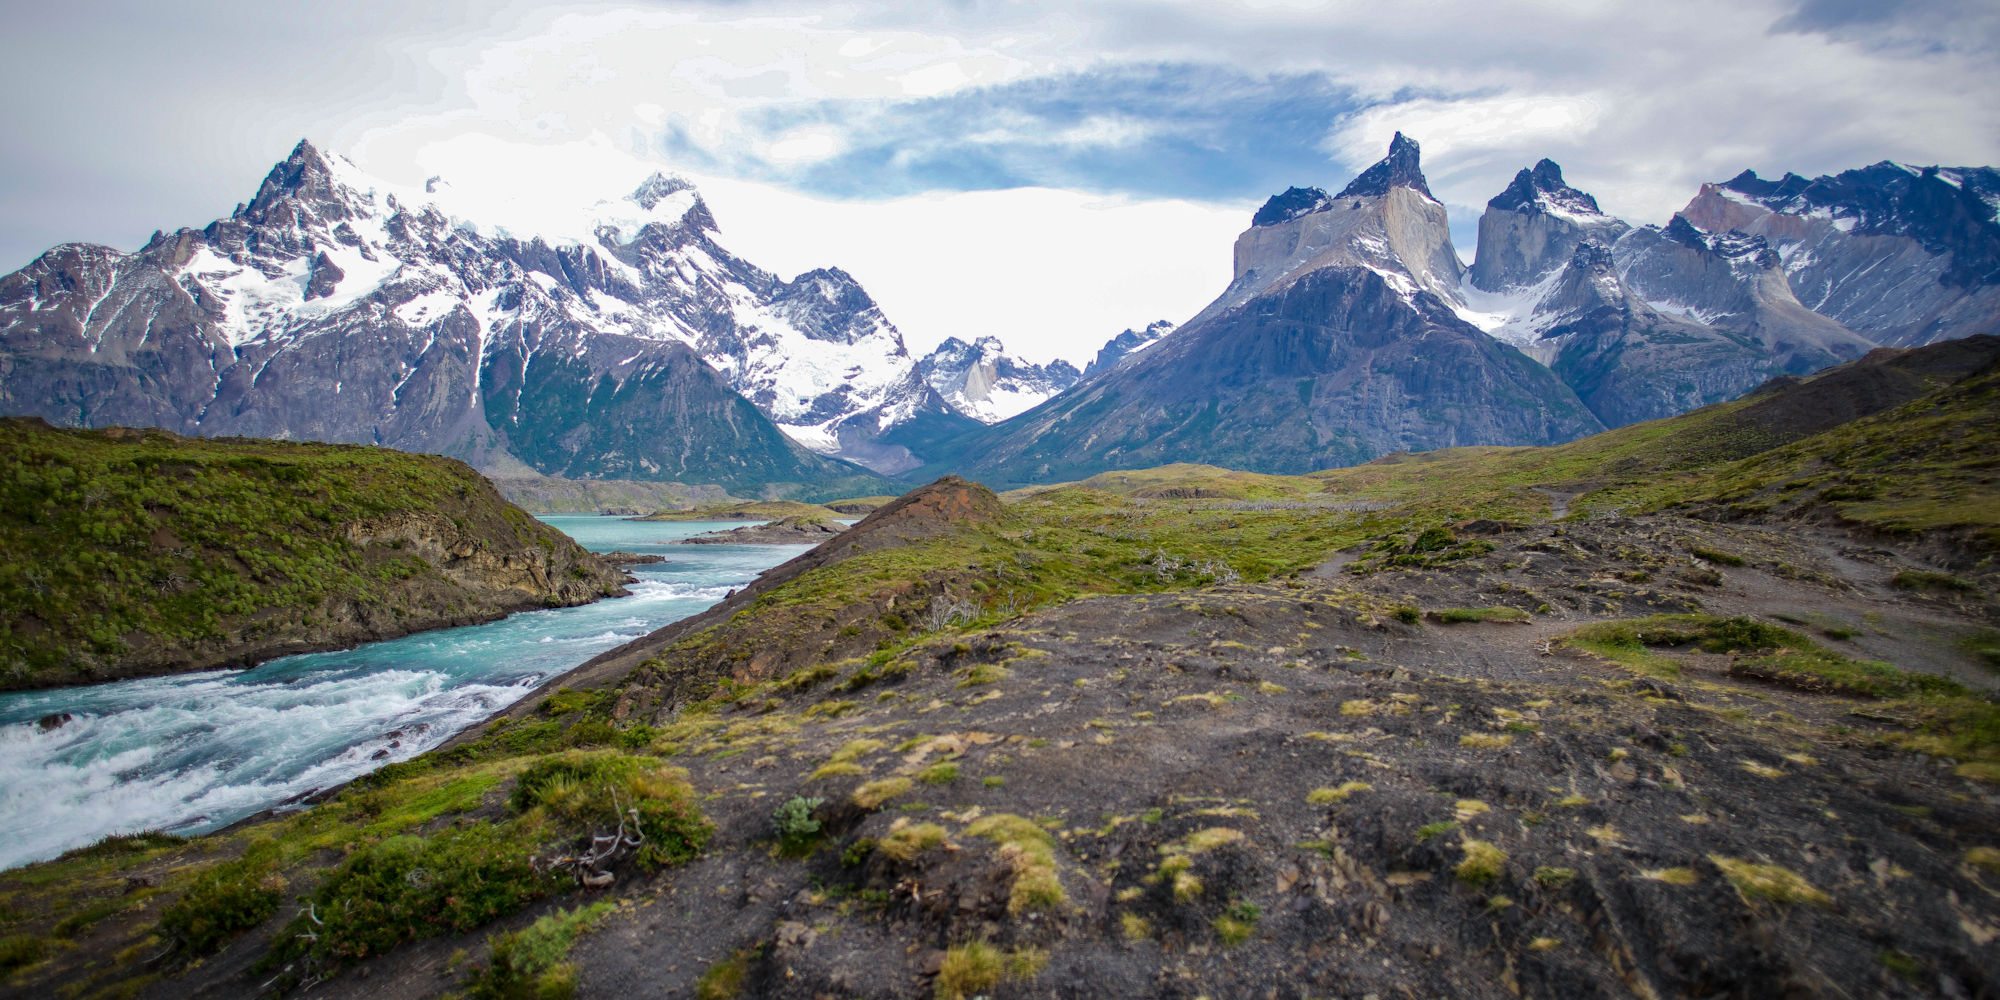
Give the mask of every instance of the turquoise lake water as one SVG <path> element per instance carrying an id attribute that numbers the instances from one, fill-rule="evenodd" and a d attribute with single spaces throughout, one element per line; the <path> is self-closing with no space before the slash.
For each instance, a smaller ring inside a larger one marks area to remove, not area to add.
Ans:
<path id="1" fill-rule="evenodd" d="M 633 567 L 632 595 L 579 607 L 524 612 L 493 623 L 434 631 L 341 651 L 286 657 L 243 671 L 218 671 L 0 696 L 0 869 L 45 859 L 113 834 L 158 830 L 187 835 L 206 832 L 422 752 L 524 696 L 543 679 L 710 606 L 763 571 L 806 550 L 806 546 L 674 545 L 675 540 L 735 524 L 638 522 L 599 516 L 544 516 L 592 551 L 658 552 L 667 562 Z M 58 711 L 71 713 L 75 721 L 42 733 L 36 721 Z"/>

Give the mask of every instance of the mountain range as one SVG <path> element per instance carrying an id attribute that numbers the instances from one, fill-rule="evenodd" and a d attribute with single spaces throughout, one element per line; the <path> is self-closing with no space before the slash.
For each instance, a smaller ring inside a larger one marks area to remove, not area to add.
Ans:
<path id="1" fill-rule="evenodd" d="M 1219 298 L 1145 354 L 1011 420 L 960 438 L 930 471 L 960 471 L 992 483 L 1021 484 L 1082 478 L 1103 471 L 1189 461 L 1286 474 L 1354 464 L 1387 454 L 1463 445 L 1548 444 L 1729 399 L 1774 377 L 1808 373 L 1882 346 L 1922 344 L 2000 328 L 1996 172 L 1990 168 L 1915 168 L 1885 163 L 1830 177 L 1763 182 L 1750 173 L 1702 191 L 1664 226 L 1634 226 L 1606 214 L 1549 159 L 1522 170 L 1485 208 L 1469 268 L 1452 245 L 1444 207 L 1429 191 L 1417 142 L 1397 134 L 1384 158 L 1336 193 L 1297 186 L 1267 200 L 1235 243 L 1233 280 Z"/>
<path id="2" fill-rule="evenodd" d="M 1386 156 L 1338 191 L 1292 187 L 1260 207 L 1234 247 L 1234 279 L 1215 301 L 1181 326 L 1163 321 L 1113 337 L 1088 366 L 1023 361 L 994 337 L 949 338 L 920 358 L 852 275 L 827 267 L 786 280 L 729 252 L 710 209 L 688 181 L 658 173 L 624 196 L 537 214 L 478 202 L 438 177 L 418 189 L 396 187 L 302 141 L 243 206 L 205 227 L 157 234 L 135 253 L 89 244 L 60 245 L 0 281 L 0 410 L 69 426 L 152 425 L 180 433 L 369 443 L 459 457 L 494 475 L 711 483 L 744 495 L 880 491 L 886 477 L 960 471 L 999 483 L 1042 482 L 1181 460 L 1290 473 L 1362 462 L 1390 452 L 1470 444 L 1546 444 L 1727 399 L 1774 376 L 1806 373 L 1885 345 L 1914 345 L 2000 328 L 2000 173 L 1990 168 L 1917 168 L 1886 162 L 1828 177 L 1763 180 L 1750 172 L 1706 186 L 1664 226 L 1634 226 L 1606 214 L 1548 159 L 1520 172 L 1485 208 L 1469 268 L 1452 245 L 1444 207 L 1428 190 L 1417 142 L 1397 134 Z"/>
<path id="3" fill-rule="evenodd" d="M 436 177 L 420 190 L 398 188 L 302 141 L 230 216 L 200 228 L 158 234 L 133 254 L 91 244 L 62 244 L 0 281 L 0 408 L 70 426 L 145 425 L 186 433 L 369 443 L 453 455 L 494 473 L 713 483 L 746 493 L 869 481 L 920 464 L 902 441 L 956 433 L 1002 415 L 980 391 L 1038 402 L 1081 374 L 1062 363 L 1042 369 L 1008 359 L 953 407 L 927 382 L 959 342 L 949 341 L 919 367 L 894 326 L 852 275 L 830 267 L 783 280 L 724 249 L 713 214 L 689 182 L 657 173 L 624 197 L 525 219 L 470 200 Z"/>

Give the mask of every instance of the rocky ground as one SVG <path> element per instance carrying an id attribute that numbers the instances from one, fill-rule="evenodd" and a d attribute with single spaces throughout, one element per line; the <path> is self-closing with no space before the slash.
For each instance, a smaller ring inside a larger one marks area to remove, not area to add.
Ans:
<path id="1" fill-rule="evenodd" d="M 719 829 L 707 855 L 668 877 L 614 890 L 628 899 L 573 950 L 581 996 L 695 995 L 702 976 L 736 967 L 744 996 L 910 996 L 936 993 L 953 947 L 980 940 L 1017 959 L 987 991 L 1009 996 L 1548 996 L 1989 995 L 1997 986 L 2000 796 L 1944 759 L 1886 748 L 1873 703 L 1731 676 L 1732 655 L 1664 649 L 1679 675 L 1667 680 L 1565 646 L 1561 638 L 1586 622 L 1666 611 L 1795 615 L 1853 635 L 1840 643 L 1992 687 L 1994 675 L 1958 644 L 1981 627 L 1984 612 L 1891 587 L 1895 558 L 1839 538 L 1683 521 L 1603 519 L 1498 530 L 1494 551 L 1445 571 L 1389 570 L 1358 577 L 1335 567 L 1282 583 L 1088 599 L 904 654 L 905 671 L 860 685 L 852 674 L 729 703 L 702 717 L 659 713 Z M 463 941 L 441 941 L 374 964 L 370 978 L 321 987 L 327 995 L 427 997 L 454 984 L 448 957 Z M 824 825 L 805 857 L 785 857 L 773 838 L 772 809 L 795 795 L 817 800 Z M 1443 623 L 1447 607 L 1521 607 L 1530 621 Z M 1746 565 L 1717 569 L 1687 551 L 1724 545 Z M 1021 886 L 1044 870 L 1055 888 L 1024 902 Z"/>

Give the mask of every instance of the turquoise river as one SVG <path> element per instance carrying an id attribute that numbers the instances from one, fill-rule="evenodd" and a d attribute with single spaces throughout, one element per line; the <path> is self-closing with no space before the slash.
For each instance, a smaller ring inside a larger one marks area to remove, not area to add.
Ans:
<path id="1" fill-rule="evenodd" d="M 676 540 L 730 524 L 638 522 L 609 517 L 551 515 L 545 519 L 593 551 L 658 552 L 666 562 L 633 567 L 632 595 L 578 607 L 525 612 L 491 623 L 429 632 L 343 651 L 286 657 L 244 671 L 219 671 L 0 695 L 0 869 L 43 860 L 110 835 L 148 830 L 197 835 L 337 785 L 385 764 L 417 755 L 528 694 L 539 682 L 605 651 L 707 608 L 763 571 L 805 550 L 803 546 L 678 545 Z M 71 722 L 44 732 L 37 721 L 54 713 L 70 713 Z"/>

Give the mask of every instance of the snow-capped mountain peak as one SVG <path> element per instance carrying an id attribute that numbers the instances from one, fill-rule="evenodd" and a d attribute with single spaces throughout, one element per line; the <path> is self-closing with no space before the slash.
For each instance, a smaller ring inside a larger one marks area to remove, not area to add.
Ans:
<path id="1" fill-rule="evenodd" d="M 1545 157 L 1528 169 L 1521 170 L 1506 189 L 1489 201 L 1489 208 L 1523 212 L 1538 212 L 1591 219 L 1605 218 L 1593 196 L 1565 184 L 1560 165 Z"/>
<path id="2" fill-rule="evenodd" d="M 917 363 L 923 378 L 954 409 L 988 425 L 1022 413 L 1075 384 L 1083 374 L 1067 361 L 1059 359 L 1042 366 L 1009 355 L 999 337 L 981 336 L 970 343 L 955 337 L 947 338 Z"/>
<path id="3" fill-rule="evenodd" d="M 627 197 L 650 212 L 661 201 L 669 197 L 686 192 L 694 192 L 694 184 L 680 177 L 659 172 L 655 172 L 646 179 Z"/>
<path id="4" fill-rule="evenodd" d="M 1419 192 L 1430 201 L 1437 201 L 1428 187 L 1420 166 L 1420 145 L 1415 141 L 1396 131 L 1385 157 L 1354 178 L 1335 198 L 1370 197 L 1385 195 L 1394 187 L 1406 187 Z"/>
<path id="5" fill-rule="evenodd" d="M 1177 329 L 1177 324 L 1166 320 L 1157 320 L 1138 330 L 1128 329 L 1113 337 L 1103 345 L 1083 371 L 1084 379 L 1094 378 L 1158 343 L 1163 338 Z"/>
<path id="6" fill-rule="evenodd" d="M 268 174 L 249 203 L 202 229 L 161 234 L 144 251 L 203 319 L 196 327 L 219 355 L 210 375 L 248 355 L 283 354 L 308 339 L 360 337 L 386 343 L 409 339 L 417 346 L 392 352 L 390 385 L 403 385 L 426 365 L 424 345 L 447 335 L 468 339 L 474 378 L 457 391 L 477 397 L 494 344 L 519 335 L 530 365 L 559 338 L 572 341 L 563 353 L 586 352 L 596 343 L 684 344 L 802 445 L 895 472 L 918 463 L 906 449 L 871 443 L 885 431 L 924 414 L 951 411 L 920 378 L 897 330 L 850 274 L 829 267 L 788 282 L 737 257 L 717 242 L 719 229 L 697 190 L 686 179 L 658 172 L 620 193 L 461 186 L 442 176 L 412 188 L 373 177 L 346 159 L 301 140 Z M 624 349 L 624 356 L 639 359 L 649 350 Z"/>

